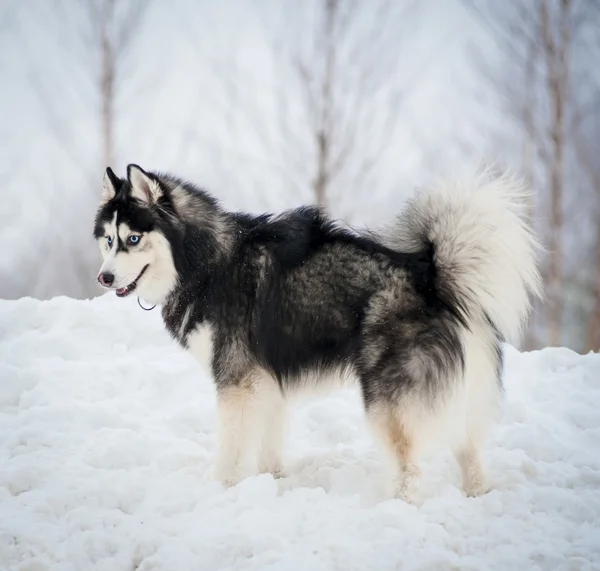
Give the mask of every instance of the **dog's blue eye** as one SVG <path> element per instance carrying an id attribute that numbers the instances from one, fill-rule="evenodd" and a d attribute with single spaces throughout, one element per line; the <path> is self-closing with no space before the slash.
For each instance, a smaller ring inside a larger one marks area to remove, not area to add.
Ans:
<path id="1" fill-rule="evenodd" d="M 128 240 L 127 240 L 130 245 L 134 245 L 138 243 L 139 243 L 140 237 L 141 236 L 136 235 L 132 235 L 128 237 Z"/>
<path id="2" fill-rule="evenodd" d="M 107 243 L 109 247 L 112 246 L 112 238 L 110 237 L 105 238 L 107 239 Z"/>

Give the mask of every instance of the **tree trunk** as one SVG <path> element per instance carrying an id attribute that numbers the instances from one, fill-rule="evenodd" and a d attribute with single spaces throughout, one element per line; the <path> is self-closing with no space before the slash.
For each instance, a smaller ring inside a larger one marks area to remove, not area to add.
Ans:
<path id="1" fill-rule="evenodd" d="M 593 306 L 588 326 L 587 345 L 587 351 L 598 351 L 600 348 L 600 220 L 597 226 L 597 230 L 595 252 L 595 270 L 594 285 L 592 290 L 593 296 Z"/>
<path id="2" fill-rule="evenodd" d="M 327 208 L 328 169 L 329 145 L 327 134 L 323 132 L 317 134 L 317 150 L 318 154 L 317 163 L 317 175 L 314 182 L 314 188 L 316 204 L 323 209 Z"/>
<path id="3" fill-rule="evenodd" d="M 325 209 L 327 208 L 328 191 L 331 180 L 331 147 L 333 135 L 333 87 L 335 71 L 336 47 L 334 32 L 339 6 L 339 0 L 324 0 L 324 20 L 322 44 L 325 50 L 324 57 L 324 69 L 320 91 L 319 125 L 315 134 L 317 150 L 317 171 L 314 181 L 315 198 L 317 205 Z"/>
<path id="4" fill-rule="evenodd" d="M 548 77 L 548 87 L 550 102 L 550 136 L 551 140 L 550 167 L 550 186 L 551 202 L 549 248 L 550 252 L 548 279 L 549 301 L 549 341 L 551 346 L 560 346 L 561 340 L 564 286 L 562 260 L 563 255 L 562 246 L 564 217 L 563 210 L 565 153 L 566 142 L 565 131 L 565 110 L 569 77 L 568 70 L 569 22 L 570 0 L 561 0 L 560 5 L 558 42 L 554 37 L 548 4 L 548 0 L 541 2 L 541 22 Z"/>
<path id="5" fill-rule="evenodd" d="M 113 18 L 114 10 L 114 0 L 104 0 L 102 7 L 101 22 L 101 117 L 102 139 L 102 149 L 103 167 L 114 166 L 113 162 L 114 158 L 114 136 L 113 132 L 114 122 L 114 100 L 115 78 L 115 60 L 114 47 L 108 32 Z"/>

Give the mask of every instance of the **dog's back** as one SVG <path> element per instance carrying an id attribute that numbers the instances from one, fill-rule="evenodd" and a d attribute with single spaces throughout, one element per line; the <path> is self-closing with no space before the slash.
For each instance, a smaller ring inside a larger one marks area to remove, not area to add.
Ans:
<path id="1" fill-rule="evenodd" d="M 254 365 L 264 368 L 275 378 L 284 392 L 294 391 L 308 379 L 314 379 L 333 371 L 357 369 L 359 362 L 371 361 L 379 349 L 368 339 L 377 325 L 368 325 L 380 305 L 376 296 L 394 296 L 401 300 L 394 312 L 405 317 L 429 303 L 429 311 L 435 313 L 444 309 L 430 297 L 433 286 L 433 260 L 429 252 L 403 254 L 390 249 L 372 237 L 362 236 L 334 225 L 315 209 L 299 209 L 273 219 L 257 219 L 255 224 L 248 222 L 244 233 L 240 234 L 236 252 L 231 256 L 231 266 L 220 275 L 215 286 L 214 309 L 221 317 L 207 317 L 217 338 L 235 335 L 241 345 L 245 346 Z M 368 358 L 362 358 L 368 352 L 372 355 Z"/>

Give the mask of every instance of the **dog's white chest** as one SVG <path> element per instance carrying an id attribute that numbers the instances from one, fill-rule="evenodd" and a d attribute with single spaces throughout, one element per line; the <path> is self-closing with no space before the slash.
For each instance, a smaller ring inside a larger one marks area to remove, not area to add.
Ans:
<path id="1" fill-rule="evenodd" d="M 204 368 L 208 373 L 212 373 L 213 343 L 212 329 L 209 324 L 200 324 L 187 335 L 187 345 L 188 349 Z"/>

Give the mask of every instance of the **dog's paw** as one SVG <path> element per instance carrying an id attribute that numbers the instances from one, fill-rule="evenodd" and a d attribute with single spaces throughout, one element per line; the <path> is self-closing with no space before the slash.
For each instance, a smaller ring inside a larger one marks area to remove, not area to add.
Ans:
<path id="1" fill-rule="evenodd" d="M 467 497 L 478 497 L 484 495 L 488 493 L 493 489 L 484 482 L 474 482 L 469 485 L 464 487 L 464 492 Z"/>
<path id="2" fill-rule="evenodd" d="M 420 480 L 418 474 L 412 473 L 407 473 L 397 479 L 394 483 L 393 493 L 395 498 L 401 499 L 407 503 L 415 504 L 418 493 Z"/>
<path id="3" fill-rule="evenodd" d="M 274 468 L 262 470 L 260 473 L 262 474 L 266 474 L 268 473 L 272 475 L 274 479 L 278 479 L 287 477 L 287 475 L 285 471 L 282 467 L 274 467 Z"/>
<path id="4" fill-rule="evenodd" d="M 397 485 L 394 490 L 393 497 L 401 500 L 409 504 L 414 504 L 416 501 L 416 491 L 405 485 Z"/>
<path id="5" fill-rule="evenodd" d="M 227 477 L 225 478 L 221 478 L 220 481 L 223 486 L 227 488 L 233 487 L 237 485 L 242 479 L 237 477 Z"/>
<path id="6" fill-rule="evenodd" d="M 224 467 L 217 464 L 213 469 L 212 474 L 212 480 L 220 482 L 224 486 L 229 488 L 234 486 L 244 479 L 244 477 L 241 472 L 241 471 L 229 468 L 230 469 L 225 469 Z"/>
<path id="7" fill-rule="evenodd" d="M 270 474 L 276 479 L 286 477 L 285 471 L 279 461 L 274 461 L 270 462 L 261 462 L 259 465 L 259 474 Z"/>

